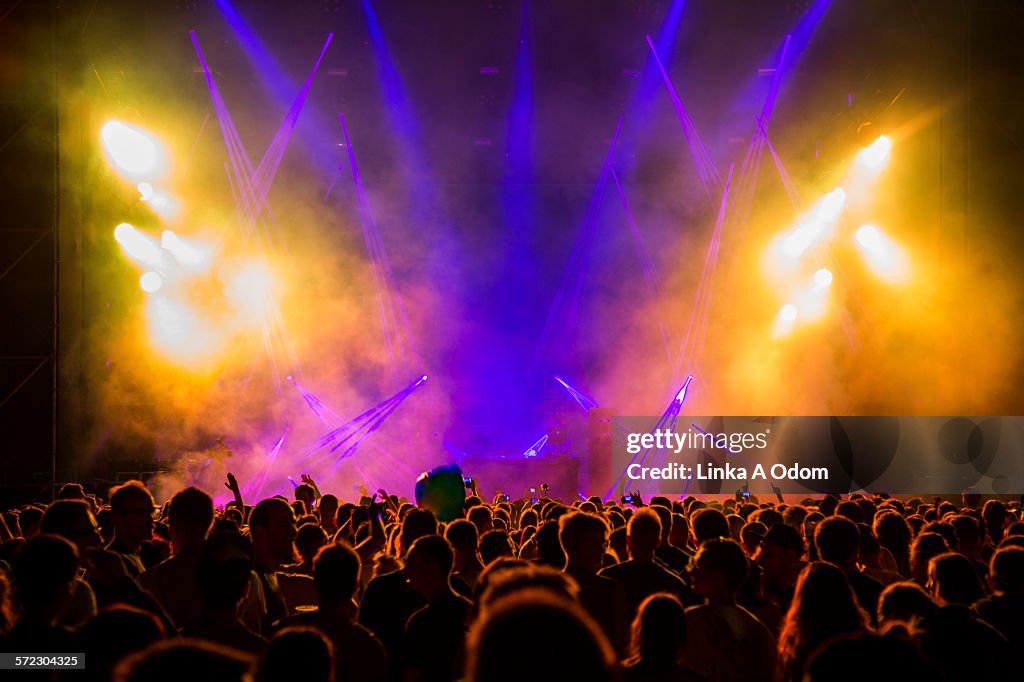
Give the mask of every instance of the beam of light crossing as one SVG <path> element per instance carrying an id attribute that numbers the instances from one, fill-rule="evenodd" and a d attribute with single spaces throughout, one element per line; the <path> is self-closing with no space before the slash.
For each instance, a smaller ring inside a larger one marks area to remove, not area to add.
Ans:
<path id="1" fill-rule="evenodd" d="M 532 458 L 538 456 L 540 452 L 546 444 L 549 439 L 549 434 L 546 433 L 529 447 L 523 454 L 523 458 Z"/>
<path id="2" fill-rule="evenodd" d="M 318 468 L 332 459 L 335 463 L 352 456 L 363 441 L 378 429 L 391 414 L 418 388 L 426 382 L 427 376 L 423 375 L 403 389 L 349 421 L 334 429 L 304 448 L 299 454 L 299 461 L 304 462 L 319 452 L 320 456 L 311 467 Z M 343 446 L 347 446 L 340 455 L 331 456 Z M 326 453 L 322 452 L 325 448 L 329 448 Z"/>
<path id="3" fill-rule="evenodd" d="M 678 419 L 686 399 L 689 387 L 694 379 L 694 375 L 688 375 L 684 383 L 676 393 L 660 418 L 648 433 L 653 433 L 659 430 L 673 432 Z M 629 467 L 636 463 L 644 464 L 655 448 L 646 448 L 633 455 L 604 497 L 604 501 L 612 499 L 617 490 L 622 489 L 628 478 Z M 642 482 L 641 489 L 646 484 Z"/>
<path id="4" fill-rule="evenodd" d="M 589 413 L 590 410 L 599 406 L 596 401 L 581 391 L 573 387 L 560 376 L 555 376 L 554 380 L 564 388 L 585 413 Z"/>
<path id="5" fill-rule="evenodd" d="M 620 116 L 606 157 L 585 214 L 566 268 L 561 279 L 560 284 L 548 313 L 535 354 L 533 376 L 536 377 L 538 371 L 543 371 L 546 362 L 560 362 L 562 357 L 549 357 L 551 344 L 553 339 L 566 336 L 565 331 L 572 326 L 577 314 L 584 279 L 588 269 L 596 222 L 596 216 L 603 198 L 608 179 L 612 166 L 612 161 L 622 125 L 622 117 Z"/>
<path id="6" fill-rule="evenodd" d="M 729 202 L 735 165 L 731 164 L 724 188 L 714 229 L 707 248 L 703 270 L 685 335 L 682 339 L 673 373 L 677 372 L 688 363 L 695 363 L 697 375 L 701 377 L 702 384 L 707 385 L 700 368 L 699 362 L 705 336 L 712 295 L 712 286 L 719 259 L 719 254 Z"/>
<path id="7" fill-rule="evenodd" d="M 400 297 L 395 293 L 395 283 L 387 252 L 384 247 L 356 158 L 344 115 L 339 112 L 339 121 L 343 132 L 345 145 L 355 187 L 361 227 L 371 266 L 371 272 L 376 290 L 379 315 L 390 367 L 393 372 L 406 371 L 411 342 L 409 327 Z"/>
<path id="8" fill-rule="evenodd" d="M 687 144 L 694 159 L 705 194 L 710 198 L 721 185 L 721 178 L 673 83 L 658 54 L 651 36 L 647 34 L 646 39 L 654 58 L 661 73 L 684 134 Z"/>
<path id="9" fill-rule="evenodd" d="M 299 393 L 305 403 L 324 426 L 332 430 L 349 422 L 332 409 L 314 394 L 306 389 L 290 375 L 287 379 Z M 369 446 L 390 461 L 392 465 L 408 476 L 414 476 L 414 472 L 401 461 L 377 443 L 371 442 Z M 353 460 L 354 467 L 362 480 L 369 480 L 358 465 L 357 460 Z M 337 437 L 334 442 L 338 442 Z"/>

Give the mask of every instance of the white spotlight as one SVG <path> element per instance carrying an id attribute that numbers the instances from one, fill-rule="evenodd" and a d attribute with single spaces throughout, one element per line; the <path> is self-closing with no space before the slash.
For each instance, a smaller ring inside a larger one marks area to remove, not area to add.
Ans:
<path id="1" fill-rule="evenodd" d="M 892 147 L 892 142 L 886 135 L 882 135 L 870 145 L 862 150 L 859 155 L 859 159 L 862 166 L 870 170 L 879 170 L 885 165 L 889 158 Z"/>

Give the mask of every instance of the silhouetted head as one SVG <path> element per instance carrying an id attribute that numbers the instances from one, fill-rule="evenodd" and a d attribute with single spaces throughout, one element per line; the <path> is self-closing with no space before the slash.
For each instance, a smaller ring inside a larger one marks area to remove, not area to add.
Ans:
<path id="1" fill-rule="evenodd" d="M 492 530 L 484 533 L 480 540 L 479 550 L 482 562 L 486 565 L 492 562 L 499 557 L 510 557 L 515 556 L 515 550 L 507 532 L 500 530 Z"/>
<path id="2" fill-rule="evenodd" d="M 322 548 L 313 560 L 313 575 L 319 603 L 324 606 L 350 602 L 358 586 L 361 567 L 360 558 L 353 548 L 343 541 L 337 541 Z"/>
<path id="3" fill-rule="evenodd" d="M 969 606 L 985 596 L 983 587 L 972 562 L 966 557 L 960 554 L 950 552 L 936 556 L 929 563 L 927 584 L 935 601 L 941 605 L 954 604 Z"/>
<path id="4" fill-rule="evenodd" d="M 107 680 L 118 662 L 126 656 L 165 638 L 166 633 L 162 624 L 152 613 L 135 607 L 119 604 L 100 611 L 78 630 L 78 642 L 88 657 L 88 678 L 99 680 Z"/>
<path id="5" fill-rule="evenodd" d="M 998 549 L 993 555 L 990 561 L 990 580 L 993 591 L 1012 596 L 1024 596 L 1024 548 L 1008 546 Z"/>
<path id="6" fill-rule="evenodd" d="M 678 661 L 685 647 L 686 641 L 686 619 L 684 608 L 676 596 L 664 593 L 650 595 L 642 602 L 632 623 L 630 652 L 634 660 L 643 662 L 655 670 L 668 670 Z"/>
<path id="7" fill-rule="evenodd" d="M 817 525 L 814 535 L 814 541 L 818 556 L 821 561 L 829 562 L 849 571 L 856 563 L 859 552 L 860 541 L 859 530 L 856 523 L 843 516 L 830 516 Z"/>
<path id="8" fill-rule="evenodd" d="M 113 682 L 180 682 L 184 680 L 191 682 L 251 682 L 252 667 L 251 660 L 234 649 L 202 640 L 182 638 L 158 642 L 122 660 L 115 668 Z"/>
<path id="9" fill-rule="evenodd" d="M 572 512 L 559 518 L 559 540 L 566 557 L 567 565 L 582 570 L 595 572 L 602 567 L 605 551 L 607 547 L 608 526 L 602 516 L 581 512 Z"/>
<path id="10" fill-rule="evenodd" d="M 285 501 L 279 498 L 271 498 L 260 501 L 250 514 L 249 525 L 255 554 L 265 569 L 276 569 L 279 565 L 292 562 L 294 556 L 293 543 L 297 534 L 295 516 L 292 507 Z"/>
<path id="11" fill-rule="evenodd" d="M 881 594 L 878 605 L 878 620 L 881 626 L 895 621 L 911 625 L 932 615 L 938 608 L 930 595 L 917 583 L 907 581 L 894 583 L 886 587 Z"/>
<path id="12" fill-rule="evenodd" d="M 276 633 L 269 643 L 257 678 L 258 682 L 291 682 L 296 679 L 305 682 L 329 682 L 333 679 L 334 661 L 333 647 L 328 639 L 317 629 L 305 627 L 287 627 Z"/>
<path id="13" fill-rule="evenodd" d="M 196 577 L 199 594 L 206 608 L 213 610 L 235 609 L 247 593 L 253 564 L 253 547 L 249 539 L 236 533 L 214 533 L 206 539 L 199 555 Z"/>
<path id="14" fill-rule="evenodd" d="M 615 659 L 611 646 L 599 628 L 579 605 L 544 590 L 529 590 L 499 601 L 471 629 L 467 645 L 468 657 L 464 682 L 519 682 L 539 677 L 554 680 L 584 680 L 588 682 L 610 682 Z M 509 643 L 519 641 L 524 633 L 530 633 L 529 655 L 509 655 Z"/>
<path id="15" fill-rule="evenodd" d="M 728 601 L 733 600 L 748 577 L 749 569 L 748 559 L 738 543 L 730 539 L 709 539 L 702 544 L 691 565 L 691 585 L 696 592 L 707 599 L 713 601 L 723 600 Z"/>
<path id="16" fill-rule="evenodd" d="M 122 543 L 130 547 L 137 546 L 152 537 L 155 520 L 154 515 L 156 508 L 151 493 L 140 481 L 132 480 L 112 489 L 110 497 L 111 518 L 116 538 Z"/>
<path id="17" fill-rule="evenodd" d="M 705 507 L 692 513 L 690 519 L 691 532 L 695 543 L 698 547 L 705 542 L 714 539 L 731 537 L 731 532 L 728 521 L 721 511 Z"/>

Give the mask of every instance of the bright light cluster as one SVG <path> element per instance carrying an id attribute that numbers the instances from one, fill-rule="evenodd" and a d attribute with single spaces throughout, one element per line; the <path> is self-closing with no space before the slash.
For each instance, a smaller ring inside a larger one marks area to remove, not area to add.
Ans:
<path id="1" fill-rule="evenodd" d="M 141 272 L 137 283 L 147 295 L 146 315 L 151 343 L 165 356 L 193 367 L 216 358 L 236 334 L 265 324 L 276 288 L 275 276 L 263 260 L 214 264 L 214 248 L 198 240 L 181 238 L 174 230 L 164 229 L 157 237 L 124 221 L 114 228 L 113 235 L 125 256 L 137 264 Z M 174 219 L 179 203 L 168 191 L 153 184 L 164 175 L 167 163 L 163 147 L 155 137 L 137 127 L 116 120 L 105 123 L 99 134 L 112 168 L 131 181 L 138 194 L 138 201 L 148 206 L 156 216 L 166 221 Z"/>
<path id="2" fill-rule="evenodd" d="M 101 127 L 101 138 L 108 157 L 117 170 L 130 177 L 145 181 L 153 179 L 165 171 L 165 155 L 161 144 L 151 135 L 141 129 L 117 120 L 111 120 Z"/>
<path id="3" fill-rule="evenodd" d="M 789 284 L 788 300 L 780 308 L 775 320 L 775 337 L 785 336 L 799 324 L 822 318 L 827 312 L 828 293 L 834 282 L 834 271 L 821 265 L 833 254 L 820 249 L 833 241 L 842 216 L 852 196 L 841 186 L 823 196 L 796 226 L 776 240 L 768 253 L 769 270 Z M 906 281 L 909 273 L 908 261 L 902 249 L 875 225 L 866 224 L 857 229 L 852 236 L 851 243 L 856 246 L 869 270 L 884 281 L 895 284 Z M 857 203 L 863 196 L 863 189 L 871 176 L 883 168 L 889 160 L 893 145 L 889 137 L 882 135 L 859 153 L 848 180 L 853 190 L 853 201 Z M 812 260 L 817 266 L 809 280 L 799 276 L 804 260 Z"/>

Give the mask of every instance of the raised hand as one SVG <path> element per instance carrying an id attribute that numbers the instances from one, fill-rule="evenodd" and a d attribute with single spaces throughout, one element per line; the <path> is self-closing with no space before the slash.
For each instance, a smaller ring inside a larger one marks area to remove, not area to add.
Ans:
<path id="1" fill-rule="evenodd" d="M 230 471 L 227 475 L 227 481 L 224 485 L 234 494 L 234 499 L 244 517 L 245 509 L 241 493 L 237 479 Z"/>

